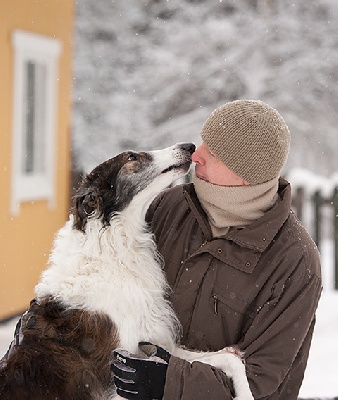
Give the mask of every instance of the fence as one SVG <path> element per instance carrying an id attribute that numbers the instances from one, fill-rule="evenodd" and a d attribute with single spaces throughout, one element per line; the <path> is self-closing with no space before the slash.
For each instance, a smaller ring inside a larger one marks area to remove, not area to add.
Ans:
<path id="1" fill-rule="evenodd" d="M 320 190 L 316 190 L 312 195 L 310 199 L 312 211 L 312 216 L 311 220 L 313 225 L 310 230 L 313 238 L 319 250 L 321 250 L 323 239 L 323 231 L 324 217 L 323 219 L 324 208 L 330 208 L 329 224 L 332 231 L 333 246 L 334 274 L 334 286 L 335 290 L 338 290 L 338 187 L 334 187 L 331 195 L 325 197 Z M 304 215 L 305 201 L 304 188 L 300 187 L 297 187 L 292 202 L 292 207 L 299 219 L 303 222 L 305 218 Z"/>

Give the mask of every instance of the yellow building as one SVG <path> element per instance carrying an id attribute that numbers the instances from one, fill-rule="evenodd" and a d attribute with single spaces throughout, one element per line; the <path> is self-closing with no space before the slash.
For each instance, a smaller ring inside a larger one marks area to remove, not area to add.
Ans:
<path id="1" fill-rule="evenodd" d="M 72 65 L 73 0 L 7 0 L 0 3 L 0 204 L 0 320 L 25 310 L 34 294 L 34 287 L 38 280 L 42 270 L 46 267 L 55 232 L 62 226 L 68 215 L 69 203 L 70 139 L 70 128 Z"/>

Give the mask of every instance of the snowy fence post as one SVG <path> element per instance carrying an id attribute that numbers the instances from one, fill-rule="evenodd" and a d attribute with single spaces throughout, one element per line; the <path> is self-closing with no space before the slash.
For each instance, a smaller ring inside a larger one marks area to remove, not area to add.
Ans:
<path id="1" fill-rule="evenodd" d="M 321 235 L 322 218 L 321 217 L 321 207 L 323 203 L 323 199 L 320 190 L 317 190 L 313 195 L 312 200 L 314 204 L 314 240 L 319 250 L 320 247 Z"/>
<path id="2" fill-rule="evenodd" d="M 334 217 L 334 269 L 335 267 L 334 274 L 334 286 L 337 291 L 338 289 L 338 187 L 335 187 L 333 195 L 333 199 Z"/>

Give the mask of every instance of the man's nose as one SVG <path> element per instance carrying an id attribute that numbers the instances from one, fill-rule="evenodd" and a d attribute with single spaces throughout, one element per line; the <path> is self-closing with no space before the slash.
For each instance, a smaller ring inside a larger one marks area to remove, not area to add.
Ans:
<path id="1" fill-rule="evenodd" d="M 203 164 L 203 161 L 200 155 L 199 150 L 199 146 L 193 153 L 191 159 L 192 157 L 192 161 L 198 164 Z"/>

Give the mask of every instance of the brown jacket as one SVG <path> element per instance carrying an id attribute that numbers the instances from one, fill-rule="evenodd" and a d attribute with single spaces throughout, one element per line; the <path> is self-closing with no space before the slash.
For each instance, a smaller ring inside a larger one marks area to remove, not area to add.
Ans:
<path id="1" fill-rule="evenodd" d="M 200 205 L 192 184 L 171 188 L 155 200 L 148 212 L 147 217 L 153 229 L 158 247 L 165 260 L 165 269 L 169 283 L 173 289 L 172 302 L 183 328 L 182 343 L 189 348 L 205 351 L 215 351 L 236 343 L 245 353 L 246 369 L 251 389 L 255 399 L 275 399 L 292 400 L 297 398 L 307 361 L 315 320 L 315 312 L 321 292 L 321 277 L 319 255 L 315 245 L 290 208 L 291 204 L 291 191 L 289 183 L 281 178 L 279 191 L 280 199 L 273 208 L 257 221 L 243 228 L 234 228 L 222 237 L 212 238 L 206 215 Z M 192 364 L 173 356 L 168 368 L 164 400 L 223 400 L 232 399 L 232 386 L 225 374 L 214 368 L 198 362 Z"/>

